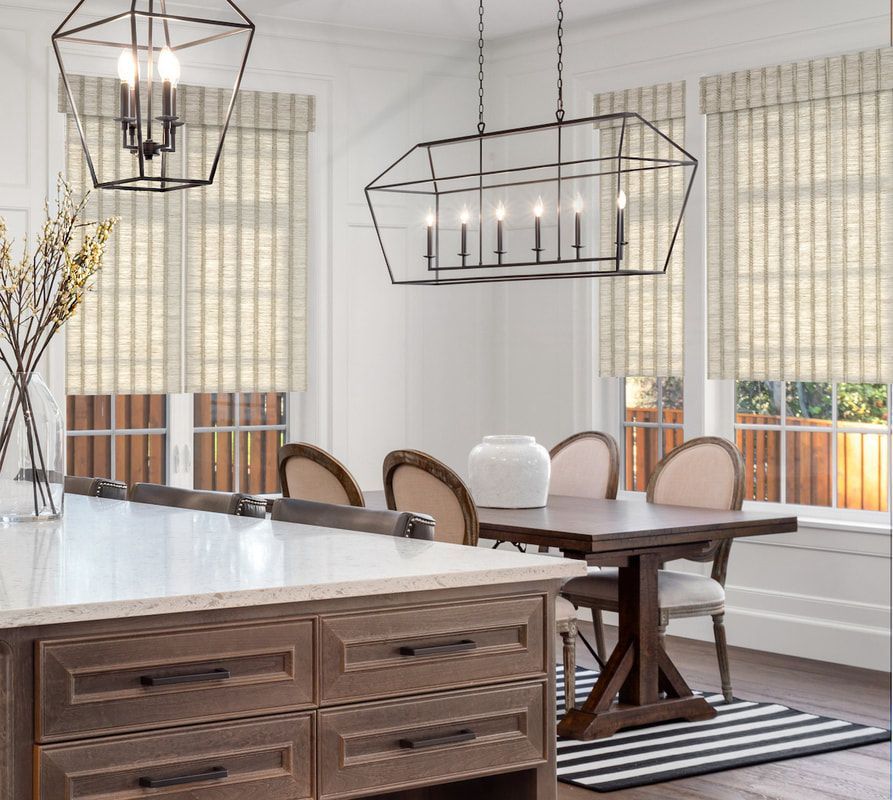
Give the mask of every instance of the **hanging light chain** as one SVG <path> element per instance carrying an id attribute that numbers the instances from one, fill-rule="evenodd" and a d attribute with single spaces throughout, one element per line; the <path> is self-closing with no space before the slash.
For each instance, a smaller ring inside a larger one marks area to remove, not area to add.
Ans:
<path id="1" fill-rule="evenodd" d="M 556 117 L 559 122 L 563 121 L 565 113 L 563 99 L 563 21 L 564 17 L 563 6 L 563 0 L 558 0 L 558 7 L 557 18 L 558 22 L 557 33 L 557 53 L 558 57 L 557 68 L 557 92 L 558 90 L 557 102 Z"/>
<path id="2" fill-rule="evenodd" d="M 479 106 L 478 110 L 479 114 L 478 129 L 479 134 L 483 133 L 485 128 L 484 115 L 484 17 L 483 0 L 479 0 L 479 38 L 478 42 L 479 52 L 479 89 L 478 93 L 479 97 Z"/>

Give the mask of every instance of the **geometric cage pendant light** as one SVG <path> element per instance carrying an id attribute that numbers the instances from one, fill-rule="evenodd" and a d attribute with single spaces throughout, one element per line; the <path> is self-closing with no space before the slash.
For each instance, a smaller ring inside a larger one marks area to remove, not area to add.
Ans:
<path id="1" fill-rule="evenodd" d="M 483 0 L 479 4 L 479 118 L 477 134 L 418 143 L 366 186 L 366 198 L 392 284 L 441 285 L 595 277 L 616 277 L 664 274 L 669 266 L 695 176 L 698 160 L 638 113 L 624 112 L 568 120 L 564 119 L 562 73 L 563 6 L 558 0 L 558 101 L 554 122 L 491 132 L 485 130 L 483 100 Z"/>
<path id="2" fill-rule="evenodd" d="M 109 0 L 80 0 L 52 35 L 52 44 L 62 76 L 66 97 L 82 144 L 93 186 L 99 188 L 163 192 L 213 183 L 246 65 L 255 30 L 253 22 L 230 0 L 203 0 L 201 15 L 196 16 L 194 3 L 177 0 L 116 0 L 121 10 L 109 13 Z M 181 69 L 198 73 L 203 63 L 214 64 L 214 80 L 222 74 L 226 85 L 233 86 L 214 95 L 212 107 L 188 101 L 199 94 L 180 84 Z M 183 128 L 191 122 L 200 124 L 201 136 L 214 136 L 211 146 L 187 157 L 182 144 Z"/>

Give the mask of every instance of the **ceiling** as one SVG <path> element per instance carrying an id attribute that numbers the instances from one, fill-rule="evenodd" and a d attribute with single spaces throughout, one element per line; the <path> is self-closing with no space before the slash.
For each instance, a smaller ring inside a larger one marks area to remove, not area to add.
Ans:
<path id="1" fill-rule="evenodd" d="M 415 34 L 423 34 L 477 40 L 477 0 L 240 0 L 235 0 L 247 15 L 270 15 L 287 19 Z M 506 37 L 556 24 L 557 0 L 484 0 L 486 36 L 490 38 Z M 571 26 L 577 21 L 658 5 L 667 5 L 681 0 L 564 0 L 565 24 Z"/>

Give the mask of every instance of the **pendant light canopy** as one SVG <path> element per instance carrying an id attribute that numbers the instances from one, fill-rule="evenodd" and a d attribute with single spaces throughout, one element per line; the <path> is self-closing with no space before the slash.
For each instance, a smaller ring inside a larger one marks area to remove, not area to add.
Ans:
<path id="1" fill-rule="evenodd" d="M 52 35 L 53 46 L 94 187 L 163 192 L 213 183 L 253 38 L 255 26 L 231 0 L 213 0 L 203 4 L 202 16 L 194 16 L 194 6 L 179 0 L 117 0 L 116 5 L 106 0 L 81 0 Z M 230 64 L 222 78 L 233 88 L 221 90 L 216 108 L 193 108 L 188 102 L 188 86 L 180 86 L 181 74 L 192 73 L 195 84 L 202 62 L 215 64 L 208 80 L 220 81 L 222 64 Z M 189 159 L 183 149 L 183 129 L 191 122 L 201 125 L 204 137 L 210 129 L 217 139 L 214 149 L 204 147 Z M 94 155 L 109 149 L 100 146 L 114 136 L 119 142 L 120 158 L 98 160 Z"/>
<path id="2" fill-rule="evenodd" d="M 392 283 L 398 284 L 437 285 L 584 277 L 610 277 L 663 274 L 668 267 L 697 168 L 697 160 L 638 113 L 628 112 L 565 120 L 563 104 L 563 0 L 558 1 L 558 100 L 554 122 L 494 132 L 484 130 L 483 3 L 479 3 L 479 131 L 469 136 L 418 143 L 366 187 L 366 196 Z"/>

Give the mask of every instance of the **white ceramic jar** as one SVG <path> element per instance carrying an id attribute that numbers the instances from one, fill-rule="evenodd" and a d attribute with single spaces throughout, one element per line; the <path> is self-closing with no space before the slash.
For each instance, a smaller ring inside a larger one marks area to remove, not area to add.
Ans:
<path id="1" fill-rule="evenodd" d="M 548 451 L 536 442 L 535 437 L 516 435 L 485 436 L 483 442 L 475 447 L 469 455 L 468 469 L 471 492 L 477 505 L 494 508 L 535 508 L 547 505 L 551 463 Z"/>

